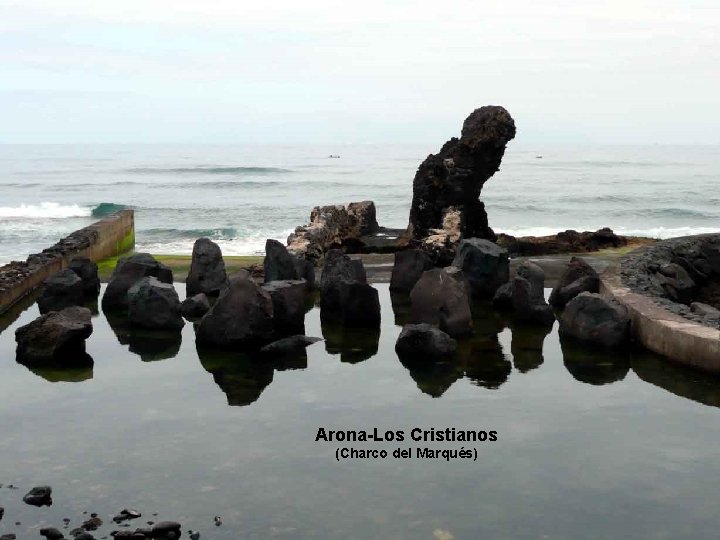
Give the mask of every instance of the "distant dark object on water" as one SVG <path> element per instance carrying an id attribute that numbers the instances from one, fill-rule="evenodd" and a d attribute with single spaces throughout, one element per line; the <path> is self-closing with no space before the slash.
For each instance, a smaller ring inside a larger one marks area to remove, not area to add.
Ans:
<path id="1" fill-rule="evenodd" d="M 544 157 L 541 155 L 536 155 L 536 159 L 541 159 Z"/>
<path id="2" fill-rule="evenodd" d="M 341 157 L 340 155 L 336 155 L 330 154 L 328 157 L 328 158 L 332 158 L 337 159 Z"/>

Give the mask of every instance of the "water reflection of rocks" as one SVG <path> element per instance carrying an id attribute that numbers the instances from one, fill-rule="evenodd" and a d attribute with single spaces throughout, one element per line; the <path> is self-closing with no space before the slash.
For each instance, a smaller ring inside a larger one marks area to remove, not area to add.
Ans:
<path id="1" fill-rule="evenodd" d="M 121 345 L 128 345 L 129 351 L 139 356 L 143 362 L 147 362 L 170 359 L 175 357 L 179 353 L 182 342 L 182 336 L 180 331 L 145 330 L 131 327 L 126 317 L 118 316 L 110 312 L 105 312 L 108 323 Z"/>

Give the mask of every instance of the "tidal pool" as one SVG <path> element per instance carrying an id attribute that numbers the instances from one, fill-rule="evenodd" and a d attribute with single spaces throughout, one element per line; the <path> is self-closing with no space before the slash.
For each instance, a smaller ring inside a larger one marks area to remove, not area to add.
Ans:
<path id="1" fill-rule="evenodd" d="M 306 334 L 327 339 L 308 347 L 307 355 L 274 361 L 196 349 L 192 323 L 177 336 L 133 334 L 101 313 L 93 318 L 94 330 L 86 349 L 95 361 L 91 369 L 32 371 L 15 362 L 14 329 L 38 316 L 35 305 L 27 309 L 0 334 L 0 484 L 0 506 L 6 507 L 0 533 L 15 532 L 19 539 L 37 537 L 40 526 L 61 526 L 65 516 L 77 527 L 86 512 L 98 512 L 106 522 L 97 539 L 114 529 L 108 518 L 125 508 L 138 508 L 144 515 L 133 527 L 150 520 L 173 519 L 211 539 L 443 539 L 579 539 L 717 538 L 720 522 L 717 505 L 720 471 L 720 379 L 670 365 L 660 358 L 640 352 L 604 354 L 560 342 L 556 324 L 550 332 L 513 326 L 480 305 L 475 337 L 463 345 L 455 360 L 420 369 L 403 366 L 393 348 L 408 311 L 404 298 L 391 299 L 387 284 L 379 284 L 383 321 L 379 333 L 322 327 L 316 307 L 306 315 Z M 317 430 L 369 430 L 456 429 L 497 431 L 497 442 L 442 443 L 386 442 L 351 443 L 315 442 Z M 388 459 L 336 461 L 335 450 L 341 447 L 394 450 L 421 447 L 458 450 L 464 446 L 478 449 L 478 460 Z M 31 486 L 52 485 L 54 506 L 38 509 L 20 502 Z M 215 527 L 212 517 L 221 516 L 223 526 Z"/>

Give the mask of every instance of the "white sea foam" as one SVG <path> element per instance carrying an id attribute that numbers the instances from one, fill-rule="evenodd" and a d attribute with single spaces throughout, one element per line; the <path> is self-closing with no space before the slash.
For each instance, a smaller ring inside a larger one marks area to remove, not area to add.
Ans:
<path id="1" fill-rule="evenodd" d="M 42 202 L 38 204 L 24 204 L 14 207 L 0 207 L 0 219 L 62 219 L 76 217 L 87 217 L 91 216 L 92 208 L 80 206 L 76 204 L 68 205 L 64 205 L 54 202 Z"/>
<path id="2" fill-rule="evenodd" d="M 292 230 L 287 230 L 265 235 L 259 234 L 247 237 L 241 237 L 230 239 L 214 239 L 213 241 L 219 245 L 222 251 L 223 255 L 264 255 L 265 245 L 266 239 L 271 238 L 279 241 L 284 244 Z M 194 239 L 182 239 L 166 242 L 143 242 L 141 235 L 136 238 L 136 251 L 157 254 L 166 254 L 170 255 L 181 254 L 188 255 L 192 253 Z"/>

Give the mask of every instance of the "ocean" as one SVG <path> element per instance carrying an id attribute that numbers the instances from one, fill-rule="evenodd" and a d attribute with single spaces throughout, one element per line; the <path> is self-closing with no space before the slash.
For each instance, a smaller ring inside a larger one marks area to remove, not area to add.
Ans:
<path id="1" fill-rule="evenodd" d="M 56 242 L 60 237 L 122 207 L 135 208 L 137 249 L 158 254 L 190 253 L 195 239 L 204 235 L 216 241 L 227 255 L 262 254 L 266 237 L 284 241 L 295 227 L 308 221 L 312 206 L 364 200 L 375 200 L 380 225 L 397 228 L 407 225 L 414 173 L 423 159 L 440 147 L 435 145 L 235 146 L 0 145 L 0 264 L 21 259 Z M 720 230 L 720 196 L 716 188 L 720 179 L 720 147 L 572 147 L 526 148 L 510 143 L 500 171 L 486 183 L 482 194 L 493 229 L 518 236 L 552 234 L 565 229 L 592 230 L 608 225 L 620 234 L 665 238 Z"/>

